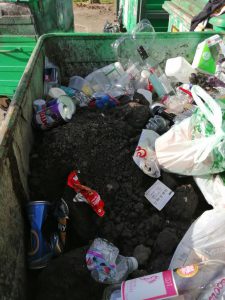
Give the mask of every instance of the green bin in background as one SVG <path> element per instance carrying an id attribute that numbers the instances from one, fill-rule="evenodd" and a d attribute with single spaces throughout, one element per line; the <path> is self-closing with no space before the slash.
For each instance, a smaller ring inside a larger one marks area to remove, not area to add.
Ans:
<path id="1" fill-rule="evenodd" d="M 55 32 L 67 32 L 74 31 L 74 25 L 73 2 L 72 0 L 10 0 L 2 1 L 0 0 L 0 34 L 37 35 L 41 35 L 46 33 Z"/>
<path id="2" fill-rule="evenodd" d="M 12 98 L 19 82 L 22 76 L 28 61 L 36 44 L 36 40 L 35 36 L 0 36 L 0 95 L 4 95 Z"/>
<path id="3" fill-rule="evenodd" d="M 206 4 L 207 4 L 208 0 L 173 0 L 169 1 L 165 1 L 163 5 L 163 7 L 169 14 L 169 20 L 168 31 L 171 32 L 183 32 L 190 31 L 191 23 L 193 17 L 200 13 Z M 210 19 L 209 22 L 212 26 L 214 31 L 220 32 L 225 30 L 225 15 L 220 15 L 222 16 L 215 17 Z"/>
<path id="4" fill-rule="evenodd" d="M 74 31 L 73 0 L 14 0 L 2 1 L 0 0 L 0 95 L 4 95 L 12 98 L 29 59 L 36 44 L 37 37 L 43 34 L 53 32 L 70 32 Z M 2 35 L 12 35 L 6 37 Z M 22 34 L 22 38 L 18 36 Z"/>
<path id="5" fill-rule="evenodd" d="M 149 19 L 152 24 L 157 32 L 163 32 L 167 31 L 169 15 L 162 7 L 164 0 L 120 0 L 118 6 L 118 7 L 122 14 L 122 22 L 124 26 L 128 32 L 132 31 L 135 26 L 140 20 L 145 18 Z"/>

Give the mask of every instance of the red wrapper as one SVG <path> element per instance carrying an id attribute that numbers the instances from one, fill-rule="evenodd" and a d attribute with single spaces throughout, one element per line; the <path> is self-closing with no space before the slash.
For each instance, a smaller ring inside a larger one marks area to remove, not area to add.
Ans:
<path id="1" fill-rule="evenodd" d="M 75 171 L 73 171 L 68 175 L 67 185 L 75 190 L 76 193 L 80 193 L 87 201 L 92 207 L 95 212 L 101 217 L 103 217 L 105 213 L 104 208 L 104 202 L 96 191 L 89 188 L 81 184 Z"/>

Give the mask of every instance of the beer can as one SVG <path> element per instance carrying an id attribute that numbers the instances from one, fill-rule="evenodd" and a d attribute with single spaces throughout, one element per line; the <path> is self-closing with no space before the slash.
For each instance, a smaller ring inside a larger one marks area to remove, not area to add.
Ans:
<path id="1" fill-rule="evenodd" d="M 36 201 L 30 202 L 27 206 L 27 211 L 30 224 L 30 243 L 28 253 L 28 264 L 30 269 L 40 269 L 46 267 L 50 259 L 52 258 L 53 254 L 51 246 L 45 239 L 42 233 L 42 228 L 45 221 L 47 217 L 50 206 L 50 203 L 46 201 Z"/>

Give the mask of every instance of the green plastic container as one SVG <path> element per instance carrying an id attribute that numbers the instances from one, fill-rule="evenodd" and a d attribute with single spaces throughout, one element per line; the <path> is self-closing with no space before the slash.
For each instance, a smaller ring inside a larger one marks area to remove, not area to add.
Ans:
<path id="1" fill-rule="evenodd" d="M 165 1 L 163 5 L 163 7 L 169 14 L 169 19 L 168 32 L 183 32 L 190 31 L 191 23 L 193 17 L 200 13 L 206 4 L 207 4 L 208 0 L 197 0 L 199 1 L 191 0 L 173 0 L 169 1 Z M 222 16 L 215 17 L 210 19 L 209 22 L 212 26 L 214 31 L 219 32 L 221 32 L 225 30 L 225 15 L 220 15 Z"/>
<path id="2" fill-rule="evenodd" d="M 135 26 L 141 19 L 145 18 L 149 19 L 157 32 L 163 32 L 167 31 L 168 25 L 168 17 L 169 19 L 168 13 L 164 10 L 162 9 L 162 5 L 164 1 L 164 0 L 128 0 L 120 0 L 120 5 L 119 3 L 120 9 L 122 6 L 122 18 L 124 27 L 126 28 L 128 32 L 132 31 Z"/>
<path id="3" fill-rule="evenodd" d="M 122 34 L 101 34 L 95 35 L 94 34 L 50 34 L 42 36 L 39 40 L 32 54 L 12 101 L 4 126 L 0 127 L 0 226 L 1 230 L 0 241 L 0 289 L 2 299 L 8 299 L 12 300 L 25 299 L 26 287 L 26 275 L 25 252 L 24 242 L 25 236 L 24 220 L 23 215 L 25 205 L 29 198 L 28 180 L 29 170 L 29 156 L 34 138 L 31 125 L 32 119 L 32 104 L 33 100 L 42 97 L 43 91 L 43 75 L 44 61 L 45 53 L 55 63 L 60 67 L 63 81 L 68 83 L 68 78 L 72 75 L 77 74 L 83 76 L 97 68 L 116 61 L 116 57 L 111 45 Z M 157 33 L 154 43 L 152 43 L 152 37 L 150 33 L 138 35 L 139 42 L 145 46 L 148 45 L 152 51 L 163 64 L 168 58 L 180 55 L 186 57 L 189 62 L 193 60 L 197 45 L 202 41 L 209 37 L 210 33 Z M 131 41 L 126 40 L 124 47 L 121 51 L 125 55 L 131 56 Z"/>
<path id="4" fill-rule="evenodd" d="M 74 31 L 74 25 L 73 2 L 72 0 L 8 0 L 4 1 L 0 1 L 0 10 L 5 10 L 6 13 L 1 14 L 0 21 L 0 34 L 36 35 L 40 35 L 51 32 L 57 32 L 61 31 L 65 32 Z"/>

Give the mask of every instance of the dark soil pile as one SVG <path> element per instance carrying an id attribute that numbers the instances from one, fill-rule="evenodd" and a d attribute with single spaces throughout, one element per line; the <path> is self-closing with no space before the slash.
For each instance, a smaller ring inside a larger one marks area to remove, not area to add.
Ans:
<path id="1" fill-rule="evenodd" d="M 120 250 L 121 254 L 127 256 L 135 255 L 140 261 L 139 269 L 131 276 L 138 276 L 167 269 L 174 250 L 182 237 L 194 219 L 200 215 L 207 207 L 205 201 L 193 182 L 191 178 L 162 173 L 161 180 L 175 192 L 174 196 L 164 209 L 160 212 L 151 205 L 144 196 L 145 192 L 156 180 L 144 174 L 135 164 L 132 158 L 142 130 L 150 117 L 148 105 L 130 102 L 109 110 L 99 110 L 84 108 L 77 110 L 71 122 L 46 132 L 38 133 L 31 157 L 31 165 L 30 188 L 32 200 L 47 200 L 52 202 L 61 199 L 69 172 L 74 169 L 79 171 L 79 178 L 82 184 L 94 189 L 100 194 L 105 203 L 106 214 L 103 218 L 99 218 L 86 203 L 76 204 L 71 201 L 70 210 L 70 220 L 66 251 L 73 250 L 80 246 L 88 245 L 89 241 L 97 237 L 103 237 L 114 243 Z M 61 272 L 71 261 L 70 255 L 65 254 L 60 258 L 53 260 L 40 276 L 39 290 L 44 290 L 39 299 L 56 299 L 48 293 L 46 288 L 41 287 L 44 281 L 48 282 L 49 289 L 57 289 L 60 276 L 54 274 L 62 274 L 64 282 L 68 276 L 68 284 L 60 285 L 62 299 L 90 299 L 89 295 L 85 297 L 73 292 L 74 284 L 70 272 Z M 100 300 L 98 293 L 92 293 L 92 300 Z M 84 277 L 80 281 L 85 282 Z M 48 281 L 49 276 L 53 278 Z"/>

